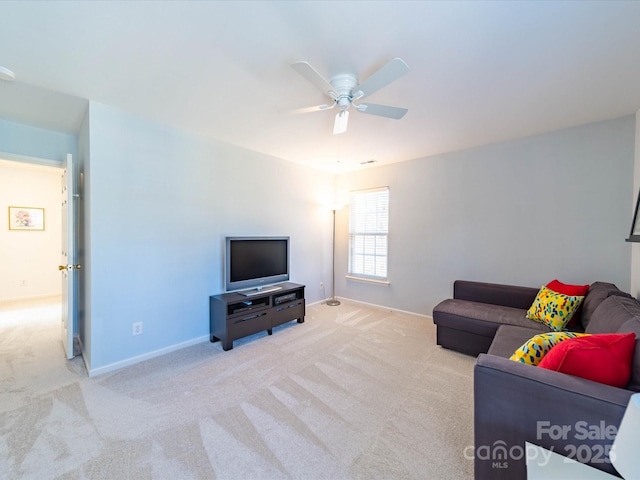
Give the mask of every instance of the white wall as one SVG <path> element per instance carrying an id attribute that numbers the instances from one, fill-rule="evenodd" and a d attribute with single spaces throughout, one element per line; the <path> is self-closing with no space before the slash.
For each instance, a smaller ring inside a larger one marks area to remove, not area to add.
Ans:
<path id="1" fill-rule="evenodd" d="M 613 282 L 626 291 L 630 288 L 631 246 L 625 242 L 630 227 L 634 156 L 635 118 L 630 116 L 503 143 L 355 172 L 340 178 L 340 189 L 353 190 L 388 185 L 390 189 L 389 286 L 372 285 L 345 279 L 347 260 L 348 207 L 339 212 L 339 240 L 336 288 L 339 296 L 429 315 L 439 301 L 450 296 L 454 279 L 465 279 L 532 286 L 536 287 L 556 277 L 565 282 L 586 284 L 598 280 Z"/>
<path id="2" fill-rule="evenodd" d="M 91 330 L 84 335 L 85 360 L 93 374 L 111 369 L 136 358 L 209 337 L 209 296 L 223 291 L 223 240 L 225 235 L 287 235 L 291 237 L 291 280 L 307 285 L 307 303 L 322 299 L 318 284 L 329 281 L 331 234 L 330 212 L 322 210 L 318 200 L 332 188 L 333 176 L 226 144 L 208 140 L 144 120 L 91 101 L 80 144 L 84 159 L 86 256 L 87 320 Z M 132 322 L 143 321 L 143 335 L 132 337 Z"/>
<path id="3" fill-rule="evenodd" d="M 2 273 L 0 277 L 0 300 L 13 299 L 61 294 L 61 275 L 57 268 L 60 262 L 61 253 L 61 199 L 60 195 L 61 169 L 0 160 L 0 262 Z M 36 207 L 45 209 L 45 231 L 8 230 L 8 206 Z"/>

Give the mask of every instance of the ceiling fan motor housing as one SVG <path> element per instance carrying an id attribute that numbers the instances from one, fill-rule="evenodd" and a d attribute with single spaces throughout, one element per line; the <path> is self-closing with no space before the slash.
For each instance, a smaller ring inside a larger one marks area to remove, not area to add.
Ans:
<path id="1" fill-rule="evenodd" d="M 348 109 L 352 102 L 353 98 L 352 91 L 358 84 L 357 78 L 353 75 L 349 74 L 342 74 L 334 77 L 330 80 L 330 84 L 338 94 L 336 102 L 342 111 Z"/>

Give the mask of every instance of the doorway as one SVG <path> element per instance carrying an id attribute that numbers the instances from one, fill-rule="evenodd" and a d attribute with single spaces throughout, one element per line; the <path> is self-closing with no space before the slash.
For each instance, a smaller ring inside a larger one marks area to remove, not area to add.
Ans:
<path id="1" fill-rule="evenodd" d="M 61 167 L 34 164 L 27 162 L 0 159 L 0 263 L 3 267 L 0 282 L 0 335 L 20 339 L 22 352 L 31 352 L 34 358 L 40 358 L 33 349 L 42 348 L 44 339 L 57 345 L 57 352 L 64 361 L 64 353 L 60 340 L 61 302 L 61 287 L 60 274 L 57 268 L 59 264 L 62 238 L 61 232 L 62 224 L 60 197 Z M 12 216 L 21 211 L 35 211 L 43 213 L 43 224 L 33 229 L 12 225 Z M 54 328 L 49 328 L 52 320 Z"/>

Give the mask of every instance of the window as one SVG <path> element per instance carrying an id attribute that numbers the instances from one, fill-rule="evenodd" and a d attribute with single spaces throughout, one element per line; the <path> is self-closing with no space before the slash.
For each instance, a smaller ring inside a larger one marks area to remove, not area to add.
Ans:
<path id="1" fill-rule="evenodd" d="M 389 214 L 389 191 L 388 187 L 350 192 L 349 242 L 349 275 L 357 277 L 387 281 L 388 228 Z"/>

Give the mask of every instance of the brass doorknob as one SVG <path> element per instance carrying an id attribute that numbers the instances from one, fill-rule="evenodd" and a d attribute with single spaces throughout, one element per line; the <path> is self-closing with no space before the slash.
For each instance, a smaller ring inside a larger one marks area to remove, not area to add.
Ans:
<path id="1" fill-rule="evenodd" d="M 82 266 L 79 264 L 74 265 L 70 264 L 68 265 L 59 265 L 58 269 L 61 271 L 63 270 L 67 270 L 80 269 L 81 267 Z"/>

